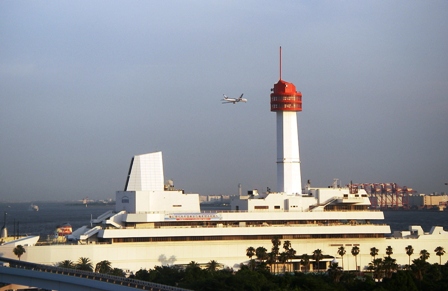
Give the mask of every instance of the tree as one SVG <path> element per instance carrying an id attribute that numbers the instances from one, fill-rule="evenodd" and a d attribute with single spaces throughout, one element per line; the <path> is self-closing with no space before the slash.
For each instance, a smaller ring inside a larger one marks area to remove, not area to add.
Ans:
<path id="1" fill-rule="evenodd" d="M 307 254 L 303 254 L 301 259 L 300 264 L 305 267 L 305 271 L 308 271 L 308 267 L 310 263 L 310 258 Z"/>
<path id="2" fill-rule="evenodd" d="M 426 260 L 421 257 L 423 256 L 420 256 L 420 258 L 412 260 L 413 264 L 411 266 L 411 270 L 414 276 L 418 281 L 422 281 L 424 275 L 428 269 L 430 264 L 426 262 Z"/>
<path id="3" fill-rule="evenodd" d="M 77 262 L 75 266 L 76 269 L 81 270 L 92 272 L 93 271 L 93 267 L 92 263 L 89 258 L 84 257 L 80 257 Z"/>
<path id="4" fill-rule="evenodd" d="M 342 277 L 343 272 L 341 267 L 339 267 L 337 262 L 332 262 L 334 263 L 331 263 L 330 267 L 328 270 L 328 275 L 333 279 L 331 280 L 335 283 L 339 282 L 341 277 Z"/>
<path id="5" fill-rule="evenodd" d="M 389 257 L 385 257 L 383 261 L 383 267 L 385 271 L 385 274 L 387 278 L 391 278 L 392 277 L 392 273 L 398 269 L 398 265 L 396 264 L 396 260 L 388 256 Z"/>
<path id="6" fill-rule="evenodd" d="M 320 249 L 316 249 L 313 253 L 312 258 L 316 261 L 318 272 L 320 271 L 319 264 L 320 261 L 323 257 L 322 251 Z"/>
<path id="7" fill-rule="evenodd" d="M 383 259 L 379 258 L 378 259 L 374 259 L 371 263 L 369 263 L 368 269 L 372 271 L 373 273 L 373 278 L 377 280 L 381 280 L 384 276 Z"/>
<path id="8" fill-rule="evenodd" d="M 441 256 L 445 254 L 445 251 L 443 247 L 441 246 L 439 246 L 433 251 L 436 252 L 436 255 L 439 256 L 439 265 L 441 265 Z"/>
<path id="9" fill-rule="evenodd" d="M 269 252 L 271 253 L 267 253 L 267 258 L 266 262 L 270 267 L 270 271 L 275 273 L 275 268 L 274 266 L 274 270 L 272 266 L 276 263 L 276 256 L 274 252 Z"/>
<path id="10" fill-rule="evenodd" d="M 279 264 L 280 262 L 283 266 L 283 274 L 286 270 L 286 265 L 285 267 L 287 260 L 288 262 L 288 252 L 286 251 L 282 252 L 281 252 L 278 259 L 279 259 Z"/>
<path id="11" fill-rule="evenodd" d="M 253 271 L 257 266 L 257 264 L 255 260 L 253 259 L 252 259 L 248 262 L 248 266 L 251 271 Z"/>
<path id="12" fill-rule="evenodd" d="M 71 269 L 75 269 L 75 263 L 70 260 L 66 260 L 59 262 L 57 265 L 58 267 L 63 268 Z"/>
<path id="13" fill-rule="evenodd" d="M 271 250 L 272 256 L 273 261 L 274 259 L 274 272 L 278 271 L 277 268 L 277 261 L 279 254 L 279 247 L 281 244 L 281 242 L 279 238 L 278 237 L 274 237 L 271 241 L 273 245 Z"/>
<path id="14" fill-rule="evenodd" d="M 191 268 L 193 269 L 200 268 L 199 264 L 197 262 L 193 261 L 191 261 L 187 266 L 187 268 Z"/>
<path id="15" fill-rule="evenodd" d="M 13 252 L 18 258 L 20 261 L 20 257 L 25 253 L 26 253 L 26 252 L 25 248 L 21 245 L 17 245 L 13 250 Z"/>
<path id="16" fill-rule="evenodd" d="M 285 263 L 289 260 L 290 256 L 289 250 L 291 249 L 291 242 L 289 240 L 285 240 L 283 243 L 283 247 L 284 251 L 281 255 L 281 256 L 284 256 L 279 259 L 282 261 L 284 260 L 285 262 L 283 263 L 285 269 Z"/>
<path id="17" fill-rule="evenodd" d="M 95 267 L 95 273 L 99 273 L 106 274 L 110 273 L 112 269 L 111 264 L 111 262 L 106 260 L 104 260 L 99 262 L 98 262 Z"/>
<path id="18" fill-rule="evenodd" d="M 389 245 L 386 249 L 386 253 L 388 256 L 389 258 L 393 253 L 393 248 L 390 246 Z"/>
<path id="19" fill-rule="evenodd" d="M 285 240 L 283 244 L 283 249 L 287 252 L 291 247 L 291 242 L 289 240 Z"/>
<path id="20" fill-rule="evenodd" d="M 408 254 L 409 260 L 408 266 L 410 267 L 411 263 L 410 265 L 410 260 L 412 253 L 413 255 L 414 250 L 412 246 L 413 245 L 409 245 L 406 247 L 405 248 L 407 256 Z"/>
<path id="21" fill-rule="evenodd" d="M 203 276 L 203 271 L 198 263 L 194 261 L 191 261 L 185 268 L 185 276 L 184 278 L 186 282 L 190 282 L 199 281 Z M 159 268 L 159 270 L 163 270 L 163 266 L 162 268 Z M 160 282 L 158 283 L 162 283 L 163 284 L 164 283 Z"/>
<path id="22" fill-rule="evenodd" d="M 257 251 L 251 246 L 247 248 L 246 251 L 246 256 L 250 257 L 249 258 L 249 259 L 253 259 L 251 258 L 255 255 L 255 251 Z"/>
<path id="23" fill-rule="evenodd" d="M 427 258 L 428 260 L 430 256 L 430 253 L 425 249 L 424 249 L 420 251 L 420 259 L 421 259 L 426 262 Z"/>
<path id="24" fill-rule="evenodd" d="M 358 271 L 357 258 L 358 253 L 359 255 L 360 250 L 358 246 L 354 246 L 353 248 L 352 246 L 351 253 L 355 258 L 356 271 L 357 269 Z"/>
<path id="25" fill-rule="evenodd" d="M 211 260 L 208 264 L 207 262 L 206 268 L 208 271 L 213 272 L 217 271 L 220 267 L 221 269 L 221 264 L 214 260 Z"/>
<path id="26" fill-rule="evenodd" d="M 253 259 L 252 261 L 252 257 L 255 255 L 256 251 L 255 248 L 254 248 L 251 246 L 246 249 L 246 256 L 248 256 L 250 260 L 249 261 L 249 266 L 252 271 L 254 268 L 254 264 L 255 266 Z"/>
<path id="27" fill-rule="evenodd" d="M 122 277 L 126 277 L 126 274 L 122 269 L 118 268 L 113 268 L 110 272 L 109 274 L 115 276 Z"/>
<path id="28" fill-rule="evenodd" d="M 292 263 L 292 260 L 294 258 L 296 254 L 296 250 L 295 250 L 292 248 L 290 248 L 287 253 L 288 258 L 291 262 Z M 292 264 L 291 264 L 290 263 L 291 267 L 292 267 Z"/>
<path id="29" fill-rule="evenodd" d="M 372 258 L 373 256 L 373 260 L 371 261 L 375 260 L 377 255 L 378 255 L 378 251 L 379 251 L 377 248 L 373 247 L 370 249 L 370 254 Z"/>
<path id="30" fill-rule="evenodd" d="M 256 249 L 255 254 L 257 258 L 260 262 L 262 262 L 267 259 L 267 252 L 266 248 L 260 246 Z"/>
<path id="31" fill-rule="evenodd" d="M 346 253 L 346 251 L 344 247 L 342 246 L 341 245 L 338 249 L 337 253 L 341 256 L 342 264 L 342 269 L 344 269 L 344 264 L 343 257 Z"/>

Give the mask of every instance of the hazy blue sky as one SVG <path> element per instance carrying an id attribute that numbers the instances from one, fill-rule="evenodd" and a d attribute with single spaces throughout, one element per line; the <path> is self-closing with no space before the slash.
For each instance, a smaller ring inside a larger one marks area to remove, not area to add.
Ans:
<path id="1" fill-rule="evenodd" d="M 269 91 L 279 79 L 279 45 L 283 48 L 283 80 L 294 83 L 303 94 L 303 109 L 298 118 L 303 184 L 309 178 L 314 186 L 328 186 L 337 177 L 343 182 L 393 182 L 413 188 L 422 193 L 448 191 L 448 115 L 448 1 L 13 1 L 3 0 L 0 6 L 0 200 L 56 200 L 115 197 L 115 191 L 123 189 L 132 155 L 161 150 L 164 158 L 165 178 L 173 180 L 175 187 L 198 194 L 237 194 L 239 182 L 244 190 L 276 188 L 276 150 L 275 113 L 270 112 Z M 247 104 L 221 104 L 222 94 L 236 96 L 244 92 Z"/>

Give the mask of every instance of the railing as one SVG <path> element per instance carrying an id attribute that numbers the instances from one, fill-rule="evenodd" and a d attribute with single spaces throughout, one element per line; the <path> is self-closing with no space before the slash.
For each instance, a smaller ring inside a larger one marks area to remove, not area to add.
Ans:
<path id="1" fill-rule="evenodd" d="M 301 211 L 296 209 L 291 211 L 283 209 L 284 210 L 250 210 L 252 211 L 246 210 L 230 210 L 223 209 L 215 210 L 209 209 L 211 210 L 202 210 L 197 213 L 189 213 L 189 214 L 212 213 L 260 213 L 273 212 L 271 213 L 288 212 L 296 213 L 299 212 L 308 212 L 308 208 L 306 208 Z M 326 209 L 321 212 L 337 212 L 335 211 L 344 212 L 378 212 L 383 210 L 377 209 L 355 210 L 344 210 L 340 209 L 336 210 L 328 210 Z M 172 214 L 174 213 L 171 211 L 139 211 L 135 214 L 161 214 L 165 215 Z M 346 199 L 346 198 L 335 196 L 325 201 L 324 203 L 311 205 L 310 207 L 316 207 L 321 206 L 330 200 L 337 199 Z M 361 198 L 348 198 L 351 199 L 357 199 L 361 200 Z"/>
<path id="2" fill-rule="evenodd" d="M 39 272 L 43 272 L 56 274 L 76 277 L 100 281 L 125 286 L 142 290 L 178 291 L 189 290 L 186 289 L 170 286 L 154 283 L 134 279 L 115 276 L 106 274 L 89 272 L 80 270 L 63 268 L 45 265 L 26 262 L 11 259 L 0 257 L 0 261 L 8 262 L 10 268 L 16 268 L 30 270 Z"/>

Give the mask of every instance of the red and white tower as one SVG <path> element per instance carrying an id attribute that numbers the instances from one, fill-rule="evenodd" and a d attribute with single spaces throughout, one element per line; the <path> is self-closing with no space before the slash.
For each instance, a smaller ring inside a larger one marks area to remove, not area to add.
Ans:
<path id="1" fill-rule="evenodd" d="M 281 76 L 282 54 L 280 46 L 280 80 L 275 84 L 271 94 L 271 111 L 276 112 L 277 136 L 277 191 L 289 194 L 302 193 L 301 172 L 300 165 L 299 146 L 297 122 L 297 112 L 302 110 L 302 93 L 297 91 L 294 84 L 283 81 Z"/>

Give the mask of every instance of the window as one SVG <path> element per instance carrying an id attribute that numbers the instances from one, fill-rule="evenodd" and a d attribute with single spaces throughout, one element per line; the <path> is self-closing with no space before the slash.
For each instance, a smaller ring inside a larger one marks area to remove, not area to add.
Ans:
<path id="1" fill-rule="evenodd" d="M 269 209 L 269 207 L 267 206 L 255 206 L 254 209 Z"/>

